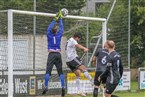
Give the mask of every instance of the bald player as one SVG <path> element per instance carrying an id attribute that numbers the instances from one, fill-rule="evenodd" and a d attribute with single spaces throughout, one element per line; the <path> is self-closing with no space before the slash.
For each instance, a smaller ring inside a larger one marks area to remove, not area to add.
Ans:
<path id="1" fill-rule="evenodd" d="M 121 77 L 122 77 L 123 71 L 123 67 L 121 57 L 119 53 L 115 51 L 115 45 L 114 41 L 110 40 L 108 40 L 106 41 L 108 52 L 109 50 L 109 54 L 107 62 L 107 67 L 104 73 L 100 75 L 99 79 L 98 77 L 98 81 L 99 81 L 104 77 L 107 75 L 106 88 L 105 93 L 105 97 L 117 97 L 119 96 L 111 95 L 113 93 L 117 86 Z"/>

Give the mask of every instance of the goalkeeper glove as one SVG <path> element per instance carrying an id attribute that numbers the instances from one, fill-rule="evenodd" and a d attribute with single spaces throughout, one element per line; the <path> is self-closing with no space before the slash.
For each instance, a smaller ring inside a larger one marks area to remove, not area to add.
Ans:
<path id="1" fill-rule="evenodd" d="M 57 21 L 59 18 L 63 18 L 63 15 L 61 11 L 60 10 L 57 14 L 56 12 L 56 15 L 54 19 L 55 20 Z"/>
<path id="2" fill-rule="evenodd" d="M 63 16 L 62 11 L 59 11 L 59 18 L 63 18 Z"/>
<path id="3" fill-rule="evenodd" d="M 54 19 L 55 20 L 57 21 L 59 18 L 59 13 L 56 13 L 56 15 Z"/>

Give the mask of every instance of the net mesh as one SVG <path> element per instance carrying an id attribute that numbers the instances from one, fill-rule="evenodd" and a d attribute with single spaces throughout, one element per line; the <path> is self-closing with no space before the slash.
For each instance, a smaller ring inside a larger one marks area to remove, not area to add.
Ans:
<path id="1" fill-rule="evenodd" d="M 17 14 L 14 14 L 13 28 L 14 34 L 13 33 L 14 39 L 14 60 L 14 93 L 15 97 L 25 96 L 32 95 L 40 95 L 43 87 L 43 77 L 45 73 L 48 52 L 47 51 L 47 42 L 46 31 L 49 24 L 53 18 L 51 17 L 36 16 L 36 34 L 34 37 L 33 28 L 33 16 Z M 108 29 L 107 38 L 115 41 L 117 51 L 121 54 L 123 61 L 124 66 L 128 66 L 128 37 L 128 12 L 127 10 L 128 6 L 127 2 L 120 1 L 116 2 L 115 6 L 111 15 L 108 22 Z M 64 28 L 65 30 L 61 45 L 62 51 L 63 69 L 67 68 L 66 67 L 65 58 L 66 58 L 64 49 L 67 39 L 71 37 L 75 32 L 82 32 L 83 37 L 80 43 L 86 46 L 86 41 L 87 23 L 89 23 L 89 39 L 88 44 L 90 49 L 88 59 L 90 59 L 90 57 L 96 44 L 102 29 L 102 22 L 91 21 L 68 19 L 64 19 Z M 7 12 L 0 12 L 0 86 L 0 97 L 7 97 L 8 89 L 7 85 L 8 79 L 7 81 L 8 60 L 7 56 L 8 51 L 7 34 Z M 36 2 L 37 8 L 36 6 L 37 11 L 41 12 L 45 12 L 54 13 L 58 12 L 58 3 L 54 4 L 55 0 L 39 0 Z M 105 3 L 96 3 L 95 9 L 96 8 L 94 13 L 90 12 L 89 16 L 102 17 L 107 18 L 109 12 L 112 4 L 113 4 L 113 0 L 108 0 L 111 2 Z M 49 88 L 51 92 L 48 92 L 48 95 L 56 95 L 60 95 L 60 82 L 57 73 L 54 66 L 53 70 Z M 12 6 L 13 2 L 9 4 L 10 7 L 1 8 L 5 10 L 8 8 L 23 10 L 33 11 L 33 6 L 34 0 L 18 0 L 21 2 L 19 6 Z M 70 5 L 65 4 L 63 7 L 67 8 L 70 12 L 70 14 L 75 15 L 85 15 L 83 10 L 76 11 L 78 4 Z M 69 85 L 74 86 L 74 88 L 70 88 L 69 90 L 74 92 L 75 87 L 74 81 L 75 76 L 69 72 L 71 70 L 65 70 L 66 77 L 66 81 L 70 76 Z M 88 85 L 83 91 L 92 91 L 89 85 L 87 81 L 84 81 L 82 85 L 84 84 Z M 80 58 L 84 53 L 80 50 L 78 51 Z M 87 66 L 86 59 L 86 55 L 83 59 L 84 62 Z M 123 9 L 118 11 L 119 7 L 123 7 Z M 54 5 L 50 6 L 49 4 L 53 2 Z M 83 75 L 81 80 L 85 80 L 83 77 Z M 98 43 L 101 45 L 101 41 Z M 34 82 L 37 81 L 34 86 Z M 23 8 L 21 5 L 22 2 Z M 29 5 L 29 7 L 25 6 Z M 69 74 L 69 76 L 66 75 Z M 57 94 L 56 93 L 57 90 Z"/>
<path id="2" fill-rule="evenodd" d="M 122 2 L 125 4 L 123 5 L 124 4 L 120 5 L 119 4 L 120 2 L 116 2 L 116 6 L 115 6 L 109 21 L 108 23 L 109 23 L 108 27 L 110 31 L 108 33 L 108 39 L 114 40 L 116 44 L 116 49 L 120 54 L 122 58 L 124 67 L 128 67 L 128 36 L 129 38 L 128 33 L 128 6 L 126 2 Z M 120 7 L 121 6 L 125 9 L 119 10 L 121 11 L 119 15 L 117 12 Z M 116 22 L 121 22 L 119 23 Z"/>
<path id="3" fill-rule="evenodd" d="M 108 19 L 107 28 L 108 26 L 107 30 L 108 28 L 107 39 L 109 39 L 115 41 L 116 45 L 116 49 L 120 54 L 122 57 L 124 67 L 128 67 L 128 53 L 129 55 L 128 48 L 128 36 L 129 38 L 128 33 L 128 1 L 121 1 L 123 0 L 117 1 L 115 4 L 114 1 L 116 0 L 109 0 L 110 2 L 102 4 L 99 4 L 99 2 L 96 6 L 96 14 L 94 15 L 107 18 L 113 4 L 114 3 L 115 5 L 112 12 L 110 17 Z"/>
<path id="4" fill-rule="evenodd" d="M 15 97 L 19 96 L 34 95 L 41 95 L 42 90 L 43 86 L 43 77 L 45 73 L 45 71 L 47 60 L 48 53 L 47 46 L 47 38 L 46 34 L 47 28 L 50 23 L 53 19 L 54 18 L 41 16 L 36 16 L 36 33 L 33 32 L 33 16 L 19 14 L 13 13 L 13 52 L 14 50 L 13 59 L 14 79 L 14 93 Z M 62 51 L 63 68 L 67 68 L 66 63 L 65 45 L 68 38 L 72 37 L 75 32 L 82 32 L 83 36 L 83 38 L 80 42 L 81 44 L 85 46 L 86 42 L 84 41 L 86 37 L 86 25 L 88 21 L 82 20 L 64 19 L 64 28 L 65 30 L 61 45 Z M 54 65 L 50 82 L 48 95 L 56 94 L 60 95 L 61 86 L 57 72 Z M 94 34 L 98 36 L 100 33 L 99 31 L 102 27 L 101 22 L 89 21 L 90 25 L 94 25 L 95 24 L 99 25 L 97 28 L 93 27 L 93 26 L 89 28 L 93 36 Z M 83 80 L 84 76 L 82 76 L 82 80 L 81 84 L 85 87 L 82 91 L 86 92 L 91 92 L 93 89 L 90 84 L 88 80 L 84 79 Z M 7 49 L 8 44 L 7 40 L 8 39 L 4 40 L 4 37 L 1 37 L 2 46 L 6 46 L 7 47 L 2 49 L 6 51 L 7 52 L 8 48 Z M 69 81 L 69 85 L 74 85 L 75 81 L 75 79 L 71 80 L 66 80 L 66 85 Z M 73 90 L 77 88 L 73 88 L 67 87 L 71 92 L 69 93 L 76 93 L 77 91 Z M 8 66 L 7 61 L 7 53 L 5 53 L 4 53 L 6 60 L 2 60 L 5 61 L 5 62 L 4 66 Z M 93 50 L 93 48 L 95 44 L 90 44 L 90 40 L 89 42 L 89 46 L 91 45 L 92 49 L 90 51 L 90 55 Z M 70 77 L 75 78 L 75 75 L 68 75 L 65 73 L 66 77 Z M 78 50 L 79 54 L 80 57 L 83 53 L 81 50 Z M 86 57 L 83 60 L 85 63 Z M 65 72 L 70 72 L 70 70 L 66 71 Z M 7 93 L 3 94 L 7 96 Z M 1 34 L 6 37 L 3 33 Z M 97 41 L 97 38 L 94 39 Z M 58 91 L 57 93 L 55 92 Z"/>
<path id="5" fill-rule="evenodd" d="M 3 18 L 0 18 L 0 87 L 1 91 L 0 92 L 0 96 L 8 93 L 7 89 L 8 89 L 7 85 L 8 87 L 8 82 L 7 78 L 8 80 L 7 71 L 8 68 L 7 63 L 8 61 L 7 56 L 8 58 L 7 52 L 8 54 L 7 45 L 8 47 L 7 42 L 7 35 L 8 37 L 7 32 L 7 18 L 4 17 L 7 17 L 7 13 L 0 13 L 0 16 Z"/>

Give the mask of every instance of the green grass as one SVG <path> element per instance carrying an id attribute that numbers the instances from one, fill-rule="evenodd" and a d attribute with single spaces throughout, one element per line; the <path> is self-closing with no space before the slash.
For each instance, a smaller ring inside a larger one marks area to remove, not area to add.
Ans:
<path id="1" fill-rule="evenodd" d="M 120 97 L 145 97 L 145 91 L 140 91 L 138 92 L 121 92 L 113 93 L 116 95 Z M 68 95 L 65 97 L 79 97 L 81 96 L 73 95 Z M 87 97 L 94 97 L 91 95 L 87 95 Z M 102 95 L 100 95 L 97 97 L 102 97 Z"/>
<path id="2" fill-rule="evenodd" d="M 131 84 L 131 90 L 138 90 L 138 82 L 136 81 L 132 81 Z"/>
<path id="3" fill-rule="evenodd" d="M 119 96 L 120 97 L 145 97 L 145 91 L 137 91 L 133 92 L 122 92 L 114 93 L 114 94 Z"/>
<path id="4" fill-rule="evenodd" d="M 129 91 L 123 91 L 112 93 L 120 97 L 145 97 L 145 90 L 143 90 L 139 91 L 138 88 L 138 83 L 136 81 L 132 81 L 131 84 L 131 90 Z M 73 95 L 68 95 L 65 97 L 79 97 L 81 96 Z M 87 97 L 94 97 L 91 95 L 87 95 Z M 97 96 L 100 97 L 102 97 L 102 95 Z"/>

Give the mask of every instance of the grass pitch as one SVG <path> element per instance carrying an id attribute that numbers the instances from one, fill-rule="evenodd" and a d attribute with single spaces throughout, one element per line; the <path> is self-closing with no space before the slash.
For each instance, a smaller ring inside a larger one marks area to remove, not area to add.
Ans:
<path id="1" fill-rule="evenodd" d="M 113 93 L 113 94 L 118 96 L 121 97 L 145 97 L 145 90 L 140 90 L 139 92 L 138 87 L 138 83 L 136 81 L 132 81 L 134 82 L 131 82 L 131 90 L 129 91 L 122 91 Z M 81 96 L 75 95 L 68 95 L 65 97 L 79 97 Z M 87 95 L 87 97 L 94 97 L 91 95 Z M 102 97 L 102 95 L 97 96 L 100 97 Z"/>

